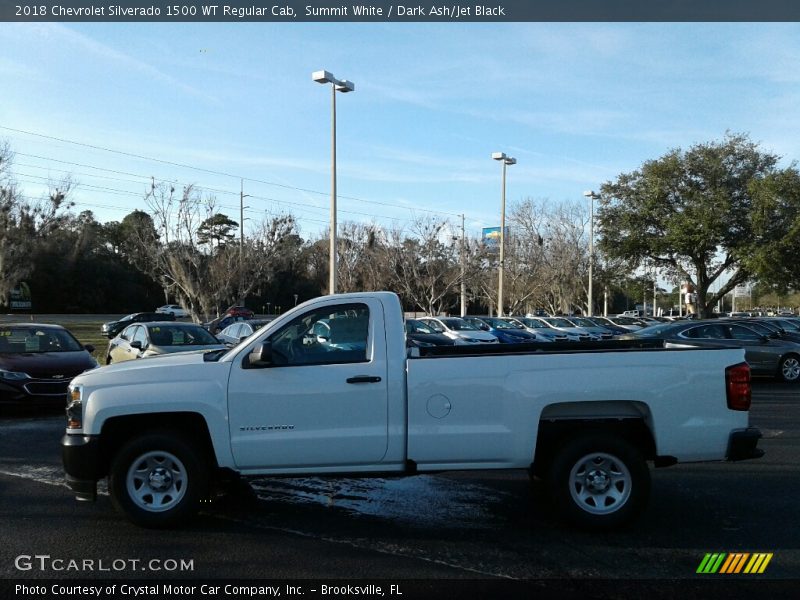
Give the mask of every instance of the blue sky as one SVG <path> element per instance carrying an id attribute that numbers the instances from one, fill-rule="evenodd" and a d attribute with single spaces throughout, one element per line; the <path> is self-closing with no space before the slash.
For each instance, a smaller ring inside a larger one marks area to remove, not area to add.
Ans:
<path id="1" fill-rule="evenodd" d="M 223 211 L 238 220 L 239 178 L 243 178 L 251 220 L 265 213 L 293 212 L 305 235 L 314 235 L 327 225 L 330 187 L 330 90 L 311 81 L 311 72 L 322 68 L 356 83 L 356 93 L 337 95 L 339 219 L 402 225 L 431 211 L 458 222 L 457 214 L 466 213 L 469 234 L 500 223 L 500 165 L 489 156 L 499 150 L 519 159 L 508 171 L 508 202 L 530 197 L 556 202 L 583 200 L 582 193 L 674 148 L 722 138 L 727 130 L 747 133 L 765 149 L 784 156 L 786 164 L 800 156 L 800 24 L 653 23 L 649 24 L 511 23 L 498 24 L 160 23 L 4 24 L 0 25 L 0 134 L 17 154 L 14 172 L 27 196 L 40 195 L 43 181 L 70 171 L 79 184 L 73 196 L 78 209 L 91 209 L 101 221 L 118 220 L 135 208 L 144 208 L 142 197 L 150 176 L 213 190 Z M 87 147 L 93 146 L 229 174 L 219 175 Z"/>

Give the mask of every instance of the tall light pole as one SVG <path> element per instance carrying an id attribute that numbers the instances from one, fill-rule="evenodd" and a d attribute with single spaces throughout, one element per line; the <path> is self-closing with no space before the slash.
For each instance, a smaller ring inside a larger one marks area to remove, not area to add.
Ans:
<path id="1" fill-rule="evenodd" d="M 330 83 L 332 91 L 332 182 L 330 217 L 329 282 L 329 294 L 335 294 L 337 285 L 337 223 L 336 160 L 336 91 L 345 93 L 354 91 L 354 83 L 346 80 L 338 80 L 329 72 L 323 70 L 312 72 L 312 80 L 322 84 Z"/>
<path id="2" fill-rule="evenodd" d="M 503 287 L 504 265 L 504 246 L 505 224 L 506 186 L 506 170 L 507 166 L 516 164 L 516 158 L 508 157 L 505 153 L 499 152 L 493 152 L 491 158 L 502 162 L 502 179 L 501 214 L 500 239 L 499 260 L 498 291 L 498 308 L 497 312 L 498 316 L 503 316 Z"/>
<path id="3" fill-rule="evenodd" d="M 243 178 L 240 181 L 241 186 L 240 197 L 240 236 L 239 259 L 239 288 L 240 304 L 244 306 L 245 299 L 242 290 L 244 286 L 243 282 L 244 276 L 244 219 L 245 221 L 244 212 L 244 198 L 250 196 L 243 193 Z"/>
<path id="4" fill-rule="evenodd" d="M 584 196 L 590 199 L 590 226 L 589 249 L 589 274 L 588 297 L 588 316 L 593 316 L 593 268 L 594 258 L 593 237 L 594 239 L 593 228 L 594 218 L 593 214 L 594 200 L 601 197 L 592 190 L 583 192 L 583 196 Z"/>
<path id="5" fill-rule="evenodd" d="M 466 283 L 465 279 L 466 275 L 466 265 L 465 246 L 466 242 L 465 237 L 465 215 L 461 213 L 461 228 L 460 251 L 460 267 L 461 271 L 460 276 L 460 316 L 462 317 L 466 316 Z"/>

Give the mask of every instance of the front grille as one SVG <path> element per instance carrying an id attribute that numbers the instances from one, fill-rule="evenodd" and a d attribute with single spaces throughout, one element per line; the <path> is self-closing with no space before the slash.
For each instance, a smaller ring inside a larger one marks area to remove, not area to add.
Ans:
<path id="1" fill-rule="evenodd" d="M 23 386 L 27 393 L 31 395 L 50 395 L 54 396 L 61 395 L 66 395 L 68 386 L 70 379 L 65 379 L 48 382 L 42 382 L 40 381 L 28 383 Z"/>

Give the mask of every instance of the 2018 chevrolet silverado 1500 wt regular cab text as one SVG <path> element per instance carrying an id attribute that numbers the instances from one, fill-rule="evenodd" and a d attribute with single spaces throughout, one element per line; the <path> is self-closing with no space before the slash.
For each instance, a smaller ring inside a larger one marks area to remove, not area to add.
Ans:
<path id="1" fill-rule="evenodd" d="M 668 349 L 650 342 L 596 342 L 591 345 L 562 344 L 498 345 L 406 349 L 401 303 L 394 293 L 375 292 L 326 296 L 305 303 L 278 318 L 230 350 L 170 355 L 97 368 L 72 380 L 67 427 L 62 446 L 67 481 L 80 500 L 95 499 L 97 480 L 108 475 L 112 501 L 131 521 L 148 527 L 171 526 L 195 512 L 217 474 L 232 471 L 241 475 L 344 474 L 401 474 L 472 469 L 527 469 L 547 482 L 555 507 L 572 521 L 591 527 L 611 527 L 631 520 L 645 505 L 649 491 L 648 460 L 660 467 L 682 461 L 734 460 L 759 456 L 758 430 L 749 427 L 750 380 L 742 349 Z"/>

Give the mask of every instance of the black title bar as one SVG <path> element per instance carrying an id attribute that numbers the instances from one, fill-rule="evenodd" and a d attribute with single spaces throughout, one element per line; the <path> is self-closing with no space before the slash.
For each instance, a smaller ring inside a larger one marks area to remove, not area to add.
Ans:
<path id="1" fill-rule="evenodd" d="M 13 22 L 314 22 L 483 22 L 697 22 L 800 21 L 800 2 L 793 0 L 536 0 L 394 2 L 390 1 L 356 2 L 305 1 L 267 2 L 256 0 L 249 2 L 144 1 L 134 0 L 85 1 L 55 0 L 38 1 L 0 0 L 0 21 Z"/>

